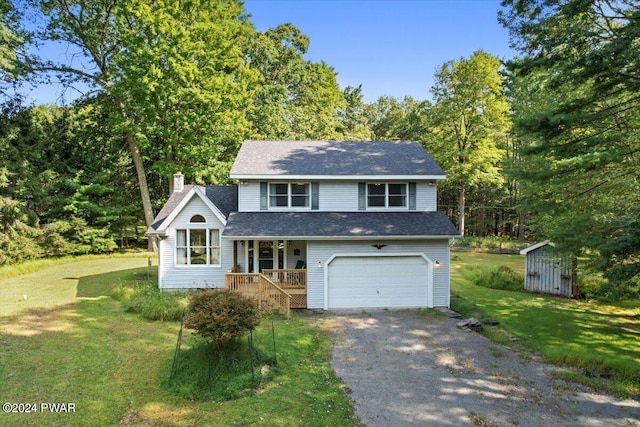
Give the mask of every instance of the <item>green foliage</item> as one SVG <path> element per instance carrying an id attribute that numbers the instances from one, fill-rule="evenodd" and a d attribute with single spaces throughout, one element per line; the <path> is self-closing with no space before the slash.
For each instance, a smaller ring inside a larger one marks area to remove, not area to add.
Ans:
<path id="1" fill-rule="evenodd" d="M 182 292 L 161 292 L 154 281 L 147 280 L 132 283 L 120 284 L 114 287 L 110 294 L 115 299 L 122 302 L 127 311 L 140 314 L 144 318 L 148 320 L 173 321 L 180 320 L 187 305 L 187 295 Z"/>
<path id="2" fill-rule="evenodd" d="M 34 222 L 29 216 L 24 204 L 15 200 L 0 196 L 0 265 L 16 263 L 40 257 L 42 253 L 41 247 L 37 244 L 37 240 L 41 234 L 40 230 Z"/>
<path id="3" fill-rule="evenodd" d="M 345 106 L 345 100 L 337 84 L 335 70 L 323 62 L 317 63 L 305 60 L 303 56 L 307 51 L 310 40 L 297 28 L 290 24 L 283 24 L 262 33 L 256 33 L 248 40 L 246 49 L 250 67 L 258 72 L 259 80 L 252 105 L 247 112 L 247 116 L 252 123 L 256 135 L 262 139 L 334 139 L 342 136 L 337 129 L 340 121 L 336 118 L 337 111 Z"/>
<path id="4" fill-rule="evenodd" d="M 197 330 L 199 334 L 212 340 L 219 347 L 223 344 L 243 335 L 254 329 L 261 322 L 260 314 L 257 306 L 251 299 L 233 291 L 226 290 L 208 290 L 192 293 L 189 297 L 188 311 L 184 319 L 185 327 Z"/>
<path id="5" fill-rule="evenodd" d="M 505 249 L 510 250 L 520 250 L 530 246 L 530 243 L 505 237 L 495 236 L 482 237 L 476 236 L 466 236 L 454 239 L 451 244 L 453 248 L 468 248 L 488 250 L 501 250 Z"/>
<path id="6" fill-rule="evenodd" d="M 524 285 L 524 280 L 523 273 L 515 271 L 509 267 L 505 266 L 486 268 L 478 266 L 468 267 L 460 270 L 463 277 L 475 285 L 485 287 L 491 289 L 496 289 L 514 291 L 523 291 Z"/>
<path id="7" fill-rule="evenodd" d="M 458 190 L 458 227 L 461 234 L 465 233 L 466 200 L 468 188 L 487 186 L 501 187 L 504 178 L 500 172 L 500 165 L 505 155 L 506 134 L 510 125 L 509 113 L 510 107 L 504 92 L 499 59 L 482 51 L 476 51 L 467 59 L 445 62 L 435 76 L 435 83 L 432 89 L 434 104 L 430 110 L 433 123 L 425 142 L 428 149 L 446 172 L 448 181 Z"/>
<path id="8" fill-rule="evenodd" d="M 521 183 L 523 208 L 532 213 L 532 230 L 536 235 L 553 240 L 560 247 L 577 254 L 600 255 L 598 265 L 610 281 L 607 286 L 621 286 L 620 295 L 638 295 L 637 276 L 639 260 L 636 250 L 626 244 L 635 240 L 634 219 L 640 198 L 640 171 L 637 154 L 640 149 L 640 76 L 637 65 L 640 54 L 638 18 L 640 10 L 636 2 L 583 1 L 579 0 L 558 1 L 506 0 L 499 19 L 511 33 L 512 43 L 523 55 L 508 62 L 509 88 L 515 114 L 514 130 L 522 140 L 521 156 L 512 173 Z M 624 247 L 631 250 L 629 256 L 623 255 Z"/>
<path id="9" fill-rule="evenodd" d="M 46 225 L 43 229 L 43 239 L 42 246 L 45 253 L 49 256 L 56 256 L 109 253 L 115 250 L 117 246 L 113 239 L 108 234 L 108 230 L 93 227 L 89 227 L 84 219 L 77 218 L 67 221 L 59 221 Z"/>

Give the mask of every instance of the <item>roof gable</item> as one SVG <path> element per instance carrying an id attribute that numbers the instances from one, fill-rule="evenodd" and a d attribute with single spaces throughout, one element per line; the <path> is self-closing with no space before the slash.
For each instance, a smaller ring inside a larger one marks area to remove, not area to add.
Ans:
<path id="1" fill-rule="evenodd" d="M 322 177 L 335 176 L 377 176 L 381 177 L 396 176 L 414 176 L 426 179 L 443 179 L 446 175 L 441 168 L 419 143 L 410 141 L 397 141 L 390 142 L 374 141 L 244 141 L 231 170 L 231 177 L 238 179 L 266 176 Z"/>
<path id="2" fill-rule="evenodd" d="M 199 186 L 187 185 L 182 192 L 174 192 L 158 214 L 146 233 L 155 234 L 163 234 L 171 223 L 193 197 L 199 197 L 224 225 L 226 224 L 228 216 L 237 209 L 238 198 L 237 197 L 237 186 Z"/>

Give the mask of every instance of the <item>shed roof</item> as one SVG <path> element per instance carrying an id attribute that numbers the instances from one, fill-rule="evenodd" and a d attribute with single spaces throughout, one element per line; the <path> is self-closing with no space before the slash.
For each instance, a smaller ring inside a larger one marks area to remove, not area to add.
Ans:
<path id="1" fill-rule="evenodd" d="M 419 176 L 425 179 L 444 179 L 446 174 L 419 143 L 410 141 L 394 141 L 390 142 L 374 141 L 259 141 L 249 140 L 244 142 L 231 169 L 230 176 L 236 179 L 280 176 L 285 177 L 298 176 L 302 177 L 359 176 Z"/>
<path id="2" fill-rule="evenodd" d="M 222 237 L 231 238 L 251 238 L 255 237 L 266 238 L 314 238 L 319 239 L 336 238 L 411 238 L 445 238 L 458 237 L 459 233 L 443 212 L 275 212 L 235 212 L 230 215 Z"/>
<path id="3" fill-rule="evenodd" d="M 548 241 L 550 240 L 545 240 L 545 241 L 538 243 L 526 248 L 521 250 L 520 253 L 521 255 L 525 255 L 529 253 L 545 246 L 550 246 L 555 247 L 555 243 Z"/>

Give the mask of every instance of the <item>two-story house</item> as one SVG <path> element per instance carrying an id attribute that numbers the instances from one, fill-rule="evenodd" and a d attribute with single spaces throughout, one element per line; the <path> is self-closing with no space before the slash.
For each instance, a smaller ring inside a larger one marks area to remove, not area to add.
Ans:
<path id="1" fill-rule="evenodd" d="M 295 307 L 328 309 L 370 307 L 449 307 L 449 240 L 460 234 L 443 213 L 436 210 L 436 182 L 446 175 L 422 146 L 415 142 L 255 141 L 244 141 L 229 175 L 239 183 L 234 186 L 184 186 L 182 175 L 175 175 L 174 192 L 147 233 L 159 240 L 159 288 L 164 289 L 222 288 L 230 279 L 263 273 L 275 282 L 288 283 L 290 291 L 296 298 Z"/>

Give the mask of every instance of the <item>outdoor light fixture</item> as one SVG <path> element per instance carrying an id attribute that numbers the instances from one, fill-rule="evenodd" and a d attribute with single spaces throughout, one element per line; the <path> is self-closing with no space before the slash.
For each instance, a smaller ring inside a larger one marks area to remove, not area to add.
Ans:
<path id="1" fill-rule="evenodd" d="M 317 266 L 318 268 L 322 268 L 322 263 L 319 261 L 318 260 Z"/>
<path id="2" fill-rule="evenodd" d="M 438 260 L 434 260 L 436 261 L 434 263 L 436 268 L 441 266 L 440 265 L 440 264 Z"/>
<path id="3" fill-rule="evenodd" d="M 381 248 L 388 246 L 385 244 L 374 244 L 370 246 L 377 248 L 379 250 L 383 249 Z"/>

